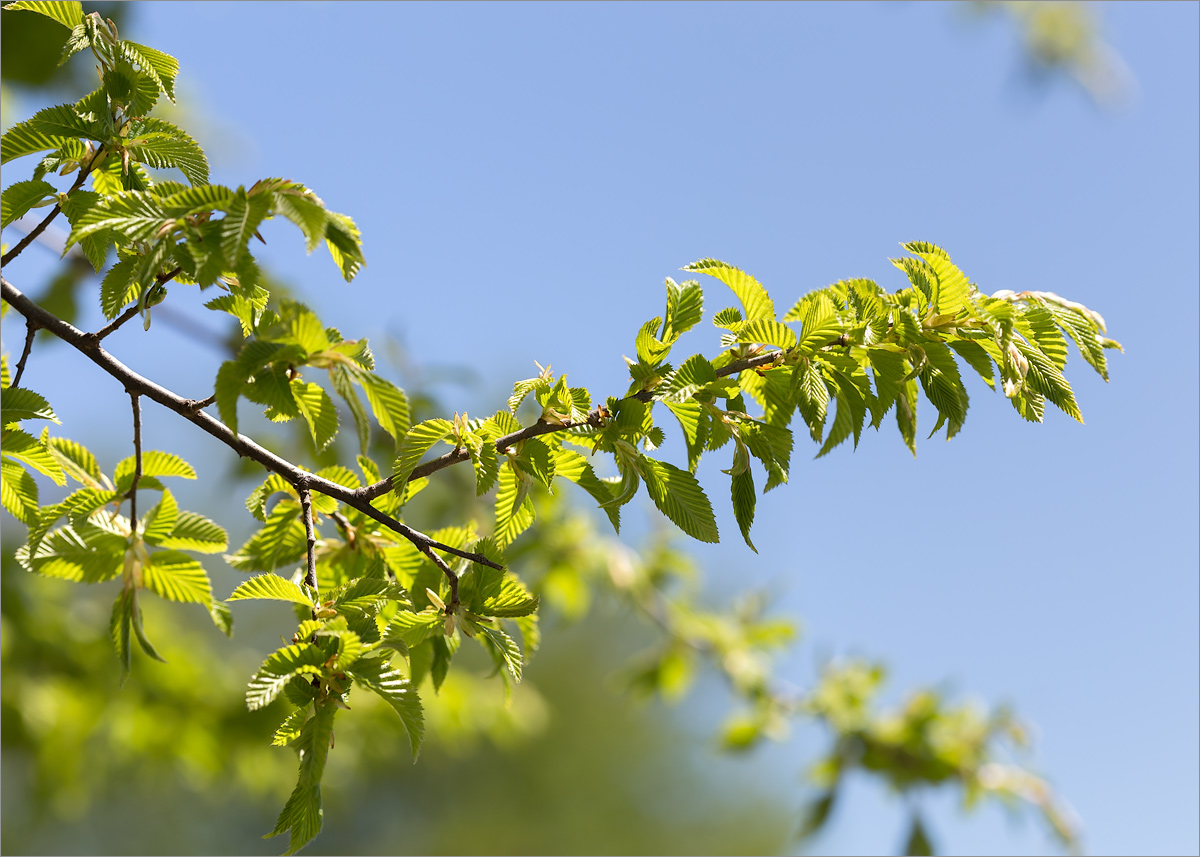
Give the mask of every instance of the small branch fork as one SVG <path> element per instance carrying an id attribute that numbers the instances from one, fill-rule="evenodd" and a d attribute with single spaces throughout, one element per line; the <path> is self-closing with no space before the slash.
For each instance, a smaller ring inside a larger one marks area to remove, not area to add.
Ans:
<path id="1" fill-rule="evenodd" d="M 485 556 L 449 546 L 407 526 L 373 507 L 368 498 L 351 489 L 306 471 L 260 446 L 248 438 L 232 431 L 219 420 L 202 410 L 196 400 L 188 400 L 138 374 L 103 349 L 95 334 L 88 334 L 59 318 L 31 300 L 4 278 L 0 276 L 0 293 L 5 301 L 24 316 L 78 350 L 107 373 L 122 383 L 130 393 L 144 396 L 177 413 L 238 453 L 255 461 L 271 472 L 277 473 L 292 485 L 305 484 L 309 488 L 336 499 L 376 520 L 403 536 L 425 553 L 433 549 L 497 569 L 503 568 Z"/>
<path id="2" fill-rule="evenodd" d="M 34 341 L 35 335 L 39 327 L 35 321 L 28 319 L 26 321 L 26 336 L 22 353 L 16 366 L 14 375 L 10 385 L 12 388 L 18 387 L 24 372 L 27 360 L 31 352 Z"/>

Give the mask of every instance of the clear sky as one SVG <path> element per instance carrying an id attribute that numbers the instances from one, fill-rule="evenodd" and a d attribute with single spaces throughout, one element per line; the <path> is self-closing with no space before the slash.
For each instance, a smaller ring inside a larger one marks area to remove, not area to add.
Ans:
<path id="1" fill-rule="evenodd" d="M 549 363 L 597 396 L 622 393 L 637 327 L 663 310 L 663 279 L 697 258 L 712 256 L 751 271 L 785 307 L 806 291 L 846 277 L 869 277 L 892 289 L 905 283 L 888 261 L 906 240 L 937 242 L 983 290 L 1050 289 L 1101 311 L 1127 354 L 1111 353 L 1107 386 L 1073 351 L 1068 367 L 1087 425 L 1050 411 L 1044 426 L 1025 424 L 1000 395 L 974 384 L 968 421 L 955 441 L 920 441 L 915 461 L 892 427 L 814 462 L 799 435 L 790 484 L 759 501 L 752 555 L 741 541 L 723 493 L 713 491 L 724 543 L 694 551 L 714 579 L 771 588 L 780 611 L 805 617 L 805 639 L 783 674 L 803 685 L 819 653 L 885 656 L 896 688 L 947 680 L 949 689 L 1011 704 L 1040 727 L 1035 762 L 1083 816 L 1090 852 L 1196 853 L 1198 842 L 1197 343 L 1200 124 L 1197 3 L 1103 5 L 1105 36 L 1136 76 L 1136 97 L 1124 110 L 1101 111 L 1067 79 L 1032 88 L 1023 75 L 1015 32 L 1000 18 L 972 21 L 952 4 L 632 4 L 142 3 L 124 36 L 169 52 L 181 61 L 180 91 L 198 98 L 214 121 L 193 131 L 216 155 L 213 181 L 237 186 L 274 174 L 303 181 L 363 229 L 368 267 L 347 286 L 322 250 L 307 258 L 291 225 L 269 225 L 262 257 L 345 335 L 397 336 L 420 362 L 473 366 L 480 383 L 444 390 L 447 407 L 482 415 L 499 407 L 510 383 Z M 934 824 L 944 848 L 957 852 L 1041 853 L 1052 847 L 1037 825 L 1013 825 L 996 809 L 961 820 L 950 801 L 937 801 Z M 900 807 L 881 790 L 855 788 L 820 851 L 873 852 L 894 848 L 903 834 Z M 181 345 L 182 359 L 153 376 L 190 396 L 213 377 L 213 355 Z M 801 798 L 797 777 L 812 742 L 749 760 Z M 131 324 L 110 342 L 133 366 L 150 353 Z M 706 284 L 708 313 L 735 301 L 714 281 Z M 714 328 L 690 333 L 693 352 L 717 347 Z M 40 385 L 69 426 L 72 414 L 50 384 Z M 677 436 L 662 451 L 675 464 L 686 458 Z M 193 439 L 165 417 L 186 457 Z"/>

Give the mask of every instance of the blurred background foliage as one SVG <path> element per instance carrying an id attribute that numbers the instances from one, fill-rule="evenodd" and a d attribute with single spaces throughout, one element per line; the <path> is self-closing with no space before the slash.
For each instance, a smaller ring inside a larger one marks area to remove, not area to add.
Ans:
<path id="1" fill-rule="evenodd" d="M 339 719 L 325 787 L 325 829 L 308 853 L 768 853 L 795 849 L 833 817 L 841 785 L 852 771 L 866 771 L 905 793 L 948 783 L 960 787 L 967 808 L 984 796 L 1036 806 L 1067 846 L 1074 843 L 1074 823 L 1043 782 L 996 752 L 1001 743 L 1020 751 L 1026 732 L 1007 712 L 947 703 L 935 691 L 912 692 L 894 710 L 875 707 L 884 668 L 863 661 L 829 664 L 815 689 L 779 688 L 770 675 L 771 654 L 794 641 L 794 624 L 762 613 L 766 598 L 721 596 L 722 609 L 705 608 L 697 569 L 666 533 L 655 533 L 639 555 L 597 529 L 597 518 L 559 497 L 541 496 L 538 525 L 511 549 L 511 559 L 543 600 L 543 635 L 553 641 L 534 656 L 510 701 L 482 661 L 452 672 L 439 695 L 425 689 L 427 740 L 415 767 L 393 713 L 375 697 L 351 699 L 353 715 Z M 22 529 L 5 514 L 0 589 L 2 851 L 15 853 L 276 853 L 279 843 L 260 840 L 294 776 L 295 757 L 268 744 L 281 712 L 245 710 L 244 684 L 291 620 L 274 605 L 242 606 L 232 644 L 178 605 L 156 604 L 145 619 L 169 666 L 141 662 L 123 688 L 107 632 L 111 595 L 29 575 L 12 560 Z M 1091 9 L 1076 3 L 973 3 L 966 8 L 984 15 L 1000 10 L 1022 29 L 1031 78 L 1067 74 L 1101 105 L 1112 103 L 1130 84 L 1119 58 L 1102 44 Z M 54 67 L 65 31 L 40 15 L 4 12 L 1 19 L 4 128 L 42 104 L 74 98 L 92 87 L 86 62 Z M 771 792 L 720 750 L 763 752 L 762 740 L 787 738 L 789 722 L 798 715 L 824 724 L 829 741 L 811 769 L 807 791 Z M 466 472 L 445 471 L 409 510 L 413 525 L 432 530 L 449 519 L 490 517 Z M 92 268 L 70 254 L 59 271 L 31 295 L 50 310 L 71 321 Z M 455 368 L 414 366 L 389 343 L 372 345 L 403 365 L 416 419 L 437 415 L 437 384 L 460 374 Z M 193 462 L 218 477 L 211 499 L 245 496 L 262 474 L 245 460 Z M 736 702 L 719 738 L 696 734 L 687 707 L 714 696 L 718 676 Z M 261 421 L 252 431 L 278 453 L 302 462 L 313 458 L 307 437 Z M 216 349 L 232 348 L 237 335 L 218 336 L 162 308 L 155 319 Z M 937 843 L 915 807 L 900 849 L 928 854 Z M 88 4 L 126 30 L 138 12 L 136 4 Z M 230 591 L 241 577 L 219 561 L 206 563 L 217 591 Z M 218 518 L 236 542 L 249 525 L 238 503 Z M 334 445 L 317 462 L 330 464 L 343 451 Z M 272 282 L 277 298 L 289 290 Z"/>

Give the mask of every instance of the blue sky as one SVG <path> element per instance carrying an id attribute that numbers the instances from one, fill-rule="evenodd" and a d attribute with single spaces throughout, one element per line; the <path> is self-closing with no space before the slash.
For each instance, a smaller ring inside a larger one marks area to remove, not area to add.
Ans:
<path id="1" fill-rule="evenodd" d="M 1035 764 L 1075 805 L 1094 853 L 1198 851 L 1197 392 L 1199 5 L 1148 3 L 1101 6 L 1106 37 L 1137 77 L 1137 96 L 1125 110 L 1102 111 L 1065 78 L 1034 88 L 1022 77 L 1018 40 L 1004 19 L 971 20 L 951 4 L 626 4 L 142 3 L 124 36 L 172 53 L 181 61 L 180 91 L 199 99 L 212 121 L 192 130 L 215 153 L 213 181 L 237 185 L 275 174 L 303 181 L 362 228 L 369 266 L 347 286 L 322 250 L 306 258 L 299 235 L 286 224 L 268 226 L 262 259 L 291 281 L 326 321 L 351 336 L 396 337 L 423 363 L 472 366 L 479 383 L 444 388 L 446 407 L 482 415 L 499 407 L 510 384 L 548 363 L 600 397 L 625 390 L 624 361 L 639 325 L 663 311 L 663 278 L 708 255 L 751 271 L 783 305 L 839 278 L 866 276 L 894 289 L 904 282 L 888 261 L 909 239 L 939 243 L 982 289 L 1050 289 L 1101 311 L 1127 354 L 1112 354 L 1107 386 L 1074 353 L 1067 369 L 1088 424 L 1081 426 L 1055 410 L 1040 427 L 1023 422 L 1001 396 L 975 384 L 967 424 L 955 441 L 927 440 L 914 461 L 893 428 L 813 462 L 798 439 L 790 485 L 760 500 L 752 555 L 741 542 L 723 495 L 715 497 L 724 543 L 694 550 L 715 581 L 771 588 L 779 611 L 804 617 L 805 639 L 783 674 L 802 685 L 812 677 L 816 653 L 885 656 L 896 688 L 947 681 L 949 689 L 1011 704 L 1039 727 Z M 935 801 L 941 847 L 960 852 L 1043 853 L 1051 844 L 1036 825 L 1013 825 L 996 809 L 961 820 L 950 801 Z M 821 851 L 854 852 L 893 849 L 903 833 L 899 805 L 880 790 L 856 787 Z M 176 364 L 156 367 L 155 379 L 197 396 L 216 370 L 212 353 L 180 342 Z M 750 761 L 791 790 L 811 742 Z M 153 353 L 134 324 L 109 341 L 134 366 Z M 213 449 L 177 430 L 176 419 L 146 415 L 177 436 L 180 453 Z M 30 381 L 70 420 L 66 389 Z M 709 313 L 734 302 L 717 282 L 705 283 Z M 690 333 L 692 351 L 716 348 L 716 330 Z M 685 458 L 678 438 L 662 452 L 677 464 Z M 6 321 L 8 350 L 20 340 Z"/>

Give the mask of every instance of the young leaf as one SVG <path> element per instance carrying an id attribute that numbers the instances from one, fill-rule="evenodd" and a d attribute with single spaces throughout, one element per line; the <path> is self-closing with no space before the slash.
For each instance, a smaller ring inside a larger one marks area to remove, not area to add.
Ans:
<path id="1" fill-rule="evenodd" d="M 745 309 L 747 319 L 764 318 L 774 320 L 776 315 L 773 303 L 765 288 L 751 276 L 740 270 L 714 259 L 703 259 L 682 268 L 686 271 L 704 273 L 716 277 L 732 289 L 739 299 Z"/>
<path id="2" fill-rule="evenodd" d="M 0 411 L 5 429 L 14 428 L 20 421 L 34 419 L 50 420 L 57 424 L 61 422 L 43 396 L 27 388 L 21 387 L 16 388 L 6 387 L 0 390 Z"/>
<path id="3" fill-rule="evenodd" d="M 212 601 L 211 585 L 203 566 L 195 559 L 179 551 L 165 550 L 152 553 L 142 570 L 144 587 L 161 597 L 175 601 L 208 605 Z"/>
<path id="4" fill-rule="evenodd" d="M 255 576 L 240 584 L 226 600 L 228 602 L 253 599 L 276 600 L 294 603 L 313 608 L 313 601 L 309 593 L 291 581 L 275 574 L 263 574 Z"/>
<path id="5" fill-rule="evenodd" d="M 47 182 L 38 180 L 29 180 L 14 183 L 4 190 L 0 198 L 0 228 L 5 228 L 23 216 L 42 200 L 57 193 L 56 189 Z"/>
<path id="6" fill-rule="evenodd" d="M 326 657 L 322 649 L 309 643 L 301 643 L 287 646 L 278 650 L 266 659 L 259 671 L 251 680 L 246 693 L 247 708 L 252 711 L 265 706 L 273 700 L 294 675 L 321 674 Z"/>
<path id="7" fill-rule="evenodd" d="M 686 533 L 702 542 L 716 543 L 719 539 L 718 531 L 712 509 L 707 497 L 694 476 L 667 463 L 641 456 L 639 466 L 650 496 L 656 507 Z"/>
<path id="8" fill-rule="evenodd" d="M 52 19 L 70 29 L 74 28 L 83 23 L 84 17 L 82 5 L 78 0 L 18 0 L 8 4 L 4 8 L 11 11 L 26 10 L 36 12 Z"/>
<path id="9" fill-rule="evenodd" d="M 338 429 L 338 419 L 336 407 L 326 391 L 317 384 L 295 379 L 290 382 L 295 401 L 309 428 L 312 439 L 318 453 L 322 452 L 333 441 Z"/>
<path id="10" fill-rule="evenodd" d="M 406 483 L 414 468 L 420 463 L 421 459 L 429 449 L 453 431 L 453 425 L 445 419 L 436 418 L 417 424 L 405 435 L 399 445 L 392 473 L 393 489 L 397 491 Z"/>
<path id="11" fill-rule="evenodd" d="M 414 763 L 417 757 L 424 733 L 423 711 L 416 689 L 413 684 L 387 662 L 376 659 L 360 659 L 348 673 L 356 682 L 380 696 L 392 706 L 399 716 L 409 737 Z"/>
<path id="12" fill-rule="evenodd" d="M 316 704 L 314 714 L 304 725 L 295 743 L 301 760 L 297 785 L 281 812 L 274 829 L 262 838 L 270 838 L 290 830 L 287 855 L 295 854 L 319 833 L 322 825 L 321 780 L 333 738 L 333 722 L 338 708 L 331 701 Z"/>

